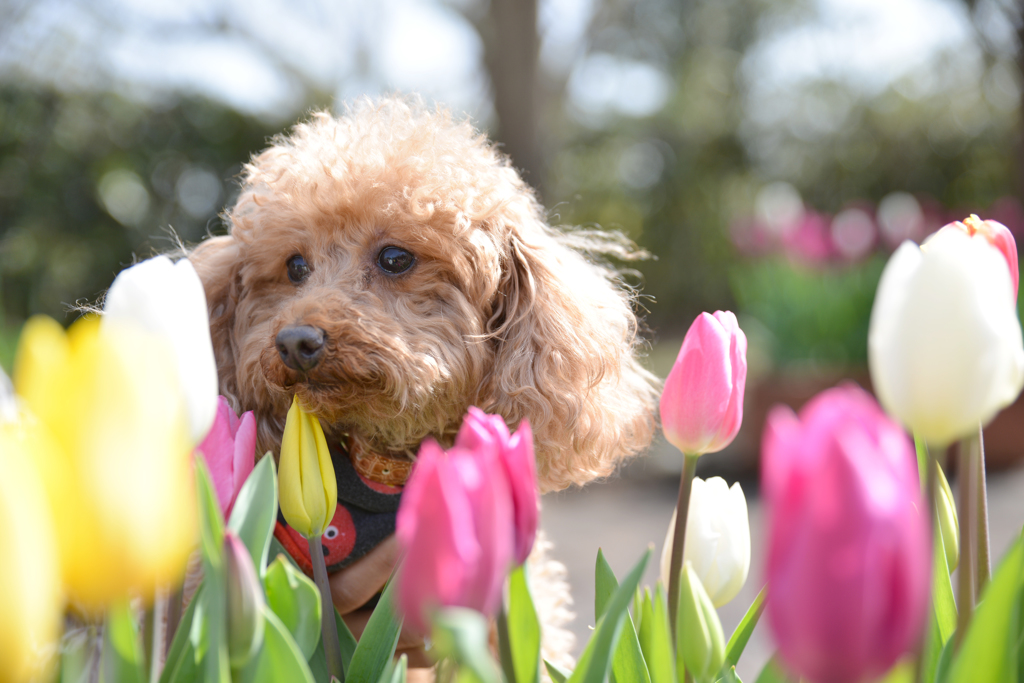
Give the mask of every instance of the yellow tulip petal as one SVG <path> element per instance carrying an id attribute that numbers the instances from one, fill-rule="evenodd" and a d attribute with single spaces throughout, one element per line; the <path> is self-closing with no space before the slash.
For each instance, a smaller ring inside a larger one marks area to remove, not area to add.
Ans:
<path id="1" fill-rule="evenodd" d="M 321 426 L 317 418 L 303 410 L 295 397 L 287 415 L 280 455 L 279 472 L 279 484 L 281 511 L 289 525 L 305 537 L 321 536 L 332 520 L 337 504 L 337 486 L 329 449 Z"/>
<path id="2" fill-rule="evenodd" d="M 289 525 L 301 534 L 308 535 L 311 526 L 309 516 L 306 511 L 303 499 L 302 480 L 300 466 L 300 450 L 301 416 L 296 396 L 289 410 L 282 439 L 279 463 L 279 494 L 281 511 Z"/>

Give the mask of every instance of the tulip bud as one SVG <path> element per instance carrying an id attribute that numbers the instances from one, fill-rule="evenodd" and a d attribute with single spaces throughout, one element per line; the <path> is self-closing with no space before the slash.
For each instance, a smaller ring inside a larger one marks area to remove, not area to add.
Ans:
<path id="1" fill-rule="evenodd" d="M 1018 293 L 1019 277 L 1019 266 L 1016 245 L 1012 234 L 1007 227 L 997 221 L 980 219 L 977 215 L 972 215 L 961 222 L 955 222 L 943 227 L 939 231 L 955 229 L 964 233 L 971 237 L 979 236 L 999 250 L 1005 259 L 1010 271 L 1014 297 L 1016 299 Z"/>
<path id="2" fill-rule="evenodd" d="M 742 421 L 743 400 L 747 368 L 746 357 L 747 341 L 732 312 L 716 311 L 714 315 L 703 313 L 694 321 L 687 333 L 675 363 L 666 381 L 660 403 L 661 422 L 666 439 L 688 456 L 721 451 L 735 438 Z"/>
<path id="3" fill-rule="evenodd" d="M 229 658 L 232 668 L 243 667 L 259 650 L 263 642 L 264 628 L 264 617 L 262 612 L 265 601 L 262 588 L 251 557 L 244 543 L 232 531 L 225 531 L 224 544 L 226 584 L 227 637 Z"/>
<path id="4" fill-rule="evenodd" d="M 218 379 L 210 332 L 207 305 L 203 285 L 191 263 L 186 258 L 174 263 L 166 256 L 158 256 L 125 269 L 115 279 L 107 293 L 104 305 L 104 318 L 136 324 L 166 339 L 174 350 L 180 386 L 187 409 L 193 445 L 202 440 L 212 425 L 217 407 Z"/>
<path id="5" fill-rule="evenodd" d="M 884 408 L 925 441 L 940 447 L 977 430 L 979 423 L 987 423 L 997 412 L 1014 401 L 1024 385 L 1024 345 L 1013 299 L 1009 270 L 1000 252 L 982 239 L 970 238 L 958 230 L 941 230 L 919 247 L 907 241 L 891 256 L 879 283 L 871 316 L 868 341 L 869 363 L 874 388 Z"/>
<path id="6" fill-rule="evenodd" d="M 901 428 L 883 413 L 871 396 L 855 385 L 845 385 L 825 391 L 806 404 L 798 417 L 786 406 L 775 407 L 768 416 L 762 447 L 762 484 L 770 525 L 766 578 L 769 588 L 767 617 L 780 653 L 792 671 L 809 680 L 845 683 L 874 680 L 917 644 L 926 621 L 931 574 L 931 527 L 919 480 L 914 446 Z"/>
<path id="7" fill-rule="evenodd" d="M 280 508 L 289 526 L 307 538 L 322 536 L 334 516 L 337 505 L 337 482 L 329 449 L 318 418 L 302 410 L 296 395 L 287 416 L 281 444 L 279 470 Z"/>
<path id="8" fill-rule="evenodd" d="M 455 446 L 473 450 L 490 445 L 497 450 L 511 488 L 515 525 L 515 562 L 520 565 L 526 561 L 534 544 L 539 520 L 539 501 L 532 433 L 528 421 L 524 420 L 515 434 L 511 436 L 503 419 L 497 415 L 490 415 L 475 407 L 470 407 L 456 438 Z"/>
<path id="9" fill-rule="evenodd" d="M 724 662 L 725 654 L 725 640 L 723 630 L 717 613 L 700 580 L 690 563 L 684 561 L 680 576 L 680 591 L 677 618 L 677 654 L 681 658 L 686 671 L 698 682 L 708 680 L 718 672 Z"/>
<path id="10" fill-rule="evenodd" d="M 955 502 L 948 482 L 941 468 L 937 466 L 938 492 L 936 503 L 939 529 L 949 572 L 953 571 L 958 566 L 959 552 L 959 529 Z"/>
<path id="11" fill-rule="evenodd" d="M 746 500 L 738 482 L 730 488 L 722 477 L 713 477 L 705 481 L 695 477 L 693 481 L 688 511 L 683 560 L 690 563 L 715 607 L 720 607 L 733 599 L 745 583 L 750 567 L 750 533 Z M 671 557 L 671 545 L 675 536 L 676 514 L 674 509 L 661 557 L 661 581 L 667 586 Z"/>
<path id="12" fill-rule="evenodd" d="M 197 449 L 203 455 L 212 478 L 222 513 L 228 519 L 238 493 L 254 466 L 256 438 L 256 425 L 253 411 L 247 411 L 239 418 L 222 395 L 218 400 L 217 412 L 213 425 L 205 438 Z"/>

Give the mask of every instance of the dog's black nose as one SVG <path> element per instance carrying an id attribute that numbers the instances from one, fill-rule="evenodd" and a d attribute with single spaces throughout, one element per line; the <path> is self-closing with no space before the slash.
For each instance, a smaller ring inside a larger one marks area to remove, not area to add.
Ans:
<path id="1" fill-rule="evenodd" d="M 320 329 L 310 326 L 291 326 L 283 329 L 278 333 L 275 339 L 277 349 L 282 360 L 286 366 L 295 370 L 306 372 L 315 367 L 323 355 L 325 338 L 325 333 Z"/>

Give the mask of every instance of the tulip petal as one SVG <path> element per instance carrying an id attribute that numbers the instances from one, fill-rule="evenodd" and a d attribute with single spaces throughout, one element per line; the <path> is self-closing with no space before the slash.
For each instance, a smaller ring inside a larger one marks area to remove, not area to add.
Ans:
<path id="1" fill-rule="evenodd" d="M 501 459 L 510 484 L 515 518 L 515 548 L 514 559 L 517 564 L 523 564 L 527 559 L 533 547 L 539 522 L 539 495 L 538 491 L 532 432 L 528 421 L 524 420 L 520 425 L 517 431 L 509 440 L 507 448 L 501 449 Z"/>

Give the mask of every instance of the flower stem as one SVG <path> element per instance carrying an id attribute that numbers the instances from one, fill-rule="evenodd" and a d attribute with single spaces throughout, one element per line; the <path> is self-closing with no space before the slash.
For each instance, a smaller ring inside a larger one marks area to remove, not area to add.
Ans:
<path id="1" fill-rule="evenodd" d="M 168 604 L 168 596 L 164 590 L 157 590 L 153 605 L 146 610 L 146 632 L 145 645 L 147 652 L 149 667 L 149 683 L 158 683 L 164 662 L 165 620 Z"/>
<path id="2" fill-rule="evenodd" d="M 959 446 L 958 465 L 960 547 L 958 573 L 957 602 L 958 618 L 955 636 L 957 648 L 961 645 L 972 617 L 975 601 L 976 581 L 978 561 L 976 537 L 978 526 L 977 514 L 978 510 L 978 488 L 975 482 L 978 472 L 976 464 L 980 451 L 977 436 L 962 440 Z"/>
<path id="3" fill-rule="evenodd" d="M 322 605 L 322 631 L 321 635 L 329 674 L 341 681 L 345 680 L 344 676 L 334 607 L 327 572 L 320 535 L 315 535 L 308 539 L 315 582 L 320 593 Z"/>
<path id="4" fill-rule="evenodd" d="M 165 634 L 164 653 L 169 652 L 179 624 L 181 619 L 184 595 L 184 584 L 171 591 L 169 598 L 167 613 L 167 624 Z"/>
<path id="5" fill-rule="evenodd" d="M 684 458 L 677 504 L 676 519 L 676 524 L 673 538 L 669 577 L 669 619 L 674 642 L 678 635 L 676 622 L 678 607 L 679 577 L 683 559 L 686 526 L 692 487 L 696 466 L 699 456 L 684 454 Z"/>
<path id="6" fill-rule="evenodd" d="M 977 440 L 978 456 L 975 460 L 976 471 L 975 475 L 977 511 L 977 535 L 978 561 L 976 567 L 976 589 L 975 598 L 979 599 L 991 576 L 991 569 L 987 491 L 983 434 L 981 426 L 979 426 Z"/>

